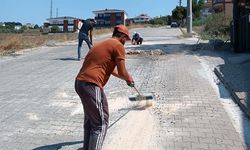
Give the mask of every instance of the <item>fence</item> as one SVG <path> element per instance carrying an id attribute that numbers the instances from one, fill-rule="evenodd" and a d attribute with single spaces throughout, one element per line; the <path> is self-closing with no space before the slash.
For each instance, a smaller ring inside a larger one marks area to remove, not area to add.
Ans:
<path id="1" fill-rule="evenodd" d="M 233 20 L 231 24 L 231 41 L 235 52 L 246 52 L 246 51 L 250 52 L 250 13 L 245 14 L 245 15 Z"/>

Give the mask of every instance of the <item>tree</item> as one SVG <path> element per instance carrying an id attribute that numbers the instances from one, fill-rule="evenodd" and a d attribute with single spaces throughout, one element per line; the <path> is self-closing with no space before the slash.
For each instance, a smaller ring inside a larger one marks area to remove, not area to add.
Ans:
<path id="1" fill-rule="evenodd" d="M 34 29 L 39 29 L 39 26 L 36 24 L 34 27 Z"/>
<path id="2" fill-rule="evenodd" d="M 186 17 L 187 13 L 187 9 L 185 7 L 181 6 L 176 6 L 176 7 L 172 12 L 172 19 L 173 19 L 179 23 L 179 24 L 184 22 L 184 20 Z"/>
<path id="3" fill-rule="evenodd" d="M 169 15 L 167 17 L 167 25 L 170 25 L 172 21 L 172 17 L 173 16 Z"/>
<path id="4" fill-rule="evenodd" d="M 166 16 L 162 16 L 157 18 L 151 19 L 149 23 L 155 25 L 167 25 L 168 23 L 168 17 Z"/>
<path id="5" fill-rule="evenodd" d="M 200 18 L 201 13 L 201 9 L 204 7 L 205 1 L 206 0 L 192 0 L 192 9 L 194 18 Z"/>

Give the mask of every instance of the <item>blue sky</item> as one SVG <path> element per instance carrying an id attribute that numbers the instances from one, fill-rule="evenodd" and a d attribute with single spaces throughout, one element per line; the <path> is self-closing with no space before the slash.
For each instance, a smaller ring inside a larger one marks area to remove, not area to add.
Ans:
<path id="1" fill-rule="evenodd" d="M 134 17 L 142 13 L 145 13 L 152 17 L 158 16 L 162 15 L 162 16 L 171 14 L 172 9 L 174 9 L 178 4 L 179 0 L 87 0 L 53 0 L 53 17 L 56 17 L 56 10 L 58 7 L 58 16 L 69 16 L 83 18 L 83 19 L 87 18 L 94 17 L 93 11 L 97 10 L 110 9 L 121 9 L 126 11 L 129 18 Z M 4 22 L 11 21 L 20 22 L 24 24 L 27 23 L 31 23 L 41 25 L 47 20 L 45 19 L 50 17 L 50 0 L 1 0 L 0 4 L 0 22 Z M 182 0 L 185 7 L 186 5 L 186 0 Z"/>

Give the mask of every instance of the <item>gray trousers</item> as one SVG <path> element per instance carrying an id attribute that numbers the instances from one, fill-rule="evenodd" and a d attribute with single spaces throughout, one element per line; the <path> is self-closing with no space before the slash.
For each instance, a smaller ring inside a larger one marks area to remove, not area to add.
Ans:
<path id="1" fill-rule="evenodd" d="M 91 49 L 92 45 L 92 43 L 91 43 L 87 34 L 83 33 L 80 32 L 78 36 L 78 59 L 81 59 L 81 49 L 83 41 L 85 41 L 89 49 Z"/>
<path id="2" fill-rule="evenodd" d="M 108 104 L 106 97 L 103 90 L 96 85 L 95 84 L 76 80 L 75 85 L 75 89 L 81 100 L 83 106 L 84 112 L 84 142 L 83 149 L 86 150 L 101 150 L 102 145 L 107 131 L 109 115 Z"/>

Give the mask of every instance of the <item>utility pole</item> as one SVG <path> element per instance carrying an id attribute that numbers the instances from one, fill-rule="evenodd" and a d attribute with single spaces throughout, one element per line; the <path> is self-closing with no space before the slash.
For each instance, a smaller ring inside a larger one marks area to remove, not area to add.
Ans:
<path id="1" fill-rule="evenodd" d="M 58 7 L 57 10 L 56 16 L 58 19 Z"/>
<path id="2" fill-rule="evenodd" d="M 179 0 L 179 6 L 182 6 L 182 0 Z"/>
<path id="3" fill-rule="evenodd" d="M 50 18 L 53 18 L 53 5 L 52 0 L 51 0 L 50 11 Z"/>
<path id="4" fill-rule="evenodd" d="M 192 33 L 192 0 L 187 0 L 187 31 L 188 33 Z"/>

